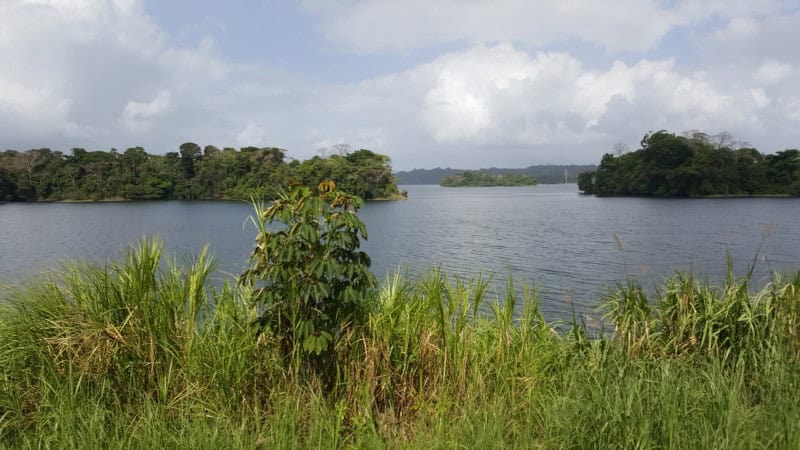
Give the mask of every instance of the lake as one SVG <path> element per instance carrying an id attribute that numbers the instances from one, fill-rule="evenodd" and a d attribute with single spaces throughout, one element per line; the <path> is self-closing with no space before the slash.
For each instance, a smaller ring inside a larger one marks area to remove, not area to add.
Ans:
<path id="1" fill-rule="evenodd" d="M 403 186 L 410 193 L 407 201 L 367 203 L 359 214 L 368 227 L 369 239 L 364 248 L 372 258 L 374 271 L 380 280 L 397 268 L 405 268 L 412 277 L 438 265 L 451 275 L 493 274 L 497 285 L 502 285 L 511 273 L 517 282 L 533 283 L 543 298 L 543 309 L 549 317 L 567 317 L 571 301 L 580 312 L 595 307 L 601 296 L 626 276 L 638 277 L 648 289 L 677 270 L 692 270 L 700 279 L 723 280 L 726 272 L 726 251 L 733 258 L 737 275 L 743 275 L 757 254 L 755 280 L 763 286 L 773 271 L 792 271 L 800 267 L 800 199 L 772 198 L 702 199 L 600 198 L 578 194 L 576 184 L 499 188 L 442 188 L 438 186 Z M 241 202 L 165 201 L 161 202 L 0 204 L 0 282 L 19 282 L 71 258 L 99 261 L 120 256 L 128 244 L 145 235 L 157 235 L 165 241 L 167 251 L 181 255 L 193 254 L 208 242 L 222 272 L 239 273 L 244 266 L 256 231 L 246 220 L 253 210 Z M 615 241 L 618 236 L 622 252 Z"/>

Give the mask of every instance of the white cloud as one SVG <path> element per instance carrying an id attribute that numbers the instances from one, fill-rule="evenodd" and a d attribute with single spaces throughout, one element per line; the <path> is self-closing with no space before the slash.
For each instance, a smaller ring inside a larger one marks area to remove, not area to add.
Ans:
<path id="1" fill-rule="evenodd" d="M 795 97 L 782 102 L 784 105 L 784 110 L 787 117 L 792 120 L 796 122 L 800 123 L 800 97 Z M 793 147 L 797 149 L 797 146 Z"/>
<path id="2" fill-rule="evenodd" d="M 17 114 L 29 120 L 40 118 L 48 122 L 59 123 L 65 121 L 68 115 L 71 102 L 67 99 L 58 98 L 48 88 L 39 88 L 26 86 L 15 81 L 0 78 L 0 103 L 5 109 L 12 110 Z"/>
<path id="3" fill-rule="evenodd" d="M 0 146 L 22 148 L 48 145 L 59 149 L 71 146 L 123 147 L 133 145 L 148 145 L 154 151 L 168 151 L 186 140 L 233 140 L 235 133 L 226 120 L 235 120 L 238 110 L 244 110 L 245 99 L 231 94 L 238 82 L 263 84 L 269 78 L 259 71 L 255 81 L 248 70 L 222 59 L 210 37 L 202 39 L 194 47 L 171 46 L 167 34 L 144 12 L 142 0 L 0 0 L 0 9 L 3 25 L 0 29 L 0 134 L 3 138 Z M 231 108 L 225 113 L 230 119 L 219 117 L 223 108 Z M 280 85 L 274 82 L 269 84 L 276 88 Z"/>
<path id="4" fill-rule="evenodd" d="M 733 107 L 739 101 L 735 93 L 722 93 L 705 80 L 680 73 L 675 69 L 673 61 L 643 61 L 631 66 L 616 61 L 606 70 L 586 70 L 575 57 L 562 53 L 538 53 L 533 56 L 507 45 L 480 48 L 449 54 L 414 70 L 408 77 L 426 80 L 428 89 L 421 101 L 421 120 L 436 142 L 505 146 L 535 146 L 562 142 L 587 143 L 604 132 L 603 125 L 613 101 L 655 108 L 658 113 L 649 117 L 632 118 L 635 122 L 628 125 L 638 133 L 652 126 L 652 120 L 673 126 L 691 126 L 694 120 L 719 121 L 734 125 L 746 122 L 747 118 Z"/>
<path id="5" fill-rule="evenodd" d="M 747 17 L 735 17 L 728 22 L 727 26 L 716 31 L 715 36 L 719 40 L 737 39 L 754 35 L 758 33 L 761 29 L 761 25 L 759 21 L 753 18 Z"/>
<path id="6" fill-rule="evenodd" d="M 152 119 L 162 114 L 170 107 L 171 101 L 171 94 L 167 89 L 161 89 L 152 101 L 146 102 L 129 101 L 126 105 L 120 118 L 123 124 L 128 131 L 139 132 L 146 131 L 152 126 Z"/>
<path id="7" fill-rule="evenodd" d="M 659 41 L 677 19 L 671 11 L 662 9 L 656 1 L 622 0 L 613 9 L 601 2 L 577 0 L 559 2 L 528 0 L 467 1 L 459 0 L 379 0 L 332 2 L 311 0 L 304 2 L 307 9 L 322 16 L 326 22 L 325 31 L 334 40 L 359 52 L 372 53 L 384 50 L 406 50 L 449 42 L 465 42 L 473 44 L 482 42 L 515 41 L 538 45 L 556 42 L 573 37 L 614 50 L 646 50 Z M 627 14 L 617 14 L 613 10 L 625 10 Z"/>
<path id="8" fill-rule="evenodd" d="M 768 60 L 761 64 L 754 75 L 754 80 L 763 84 L 774 84 L 784 79 L 791 74 L 793 69 L 792 65 L 772 60 Z"/>
<path id="9" fill-rule="evenodd" d="M 256 124 L 251 122 L 246 125 L 236 136 L 236 140 L 240 145 L 245 146 L 255 145 L 256 146 L 266 144 L 265 140 L 266 132 L 265 128 Z"/>
<path id="10" fill-rule="evenodd" d="M 379 143 L 373 149 L 391 154 L 398 168 L 456 165 L 466 167 L 595 161 L 620 140 L 635 148 L 645 131 L 665 128 L 676 132 L 699 128 L 711 133 L 726 130 L 768 152 L 790 145 L 797 134 L 786 113 L 793 108 L 775 103 L 774 87 L 749 86 L 752 72 L 685 70 L 673 60 L 641 60 L 632 64 L 617 61 L 598 69 L 585 67 L 577 57 L 564 52 L 526 52 L 508 44 L 493 46 L 481 46 L 449 53 L 406 71 L 318 92 L 305 109 L 289 111 L 306 119 L 298 134 L 315 140 L 311 148 L 334 142 L 348 142 L 357 147 Z M 729 80 L 718 73 L 738 75 Z"/>
<path id="11" fill-rule="evenodd" d="M 655 0 L 616 0 L 612 3 L 592 0 L 348 0 L 333 2 L 326 0 L 304 0 L 305 9 L 323 20 L 323 30 L 329 38 L 348 49 L 363 53 L 377 53 L 383 51 L 404 51 L 449 43 L 483 44 L 509 41 L 535 47 L 576 40 L 603 48 L 609 51 L 629 51 L 642 52 L 652 49 L 674 28 L 698 24 L 715 17 L 736 17 L 722 34 L 747 32 L 754 26 L 746 16 L 752 14 L 769 14 L 782 6 L 779 0 L 681 0 L 668 2 Z"/>
<path id="12" fill-rule="evenodd" d="M 191 46 L 178 46 L 143 10 L 141 0 L 0 0 L 0 13 L 6 26 L 0 28 L 0 148 L 66 147 L 75 146 L 101 148 L 143 145 L 150 151 L 164 153 L 189 140 L 205 145 L 269 145 L 287 148 L 293 158 L 310 157 L 318 147 L 341 142 L 390 154 L 397 168 L 444 166 L 517 166 L 536 163 L 595 162 L 618 141 L 635 147 L 644 132 L 654 129 L 728 131 L 766 151 L 795 146 L 800 139 L 800 73 L 796 54 L 776 47 L 782 36 L 795 36 L 800 17 L 759 15 L 751 34 L 721 39 L 716 29 L 706 29 L 697 64 L 688 65 L 679 57 L 611 55 L 587 63 L 579 51 L 530 50 L 530 46 L 577 38 L 610 49 L 647 49 L 680 23 L 697 23 L 729 6 L 722 18 L 740 18 L 738 26 L 725 20 L 721 28 L 747 30 L 742 21 L 751 7 L 748 2 L 673 2 L 669 8 L 662 2 L 627 2 L 631 12 L 603 22 L 615 9 L 577 1 L 550 3 L 499 1 L 493 9 L 476 0 L 459 9 L 446 1 L 394 3 L 353 2 L 306 5 L 322 17 L 330 35 L 340 43 L 360 51 L 399 50 L 457 42 L 461 45 L 394 73 L 345 83 L 303 80 L 302 75 L 255 63 L 231 63 L 208 37 Z M 336 35 L 337 24 L 352 18 L 352 36 Z M 374 26 L 386 28 L 367 39 Z M 769 2 L 753 3 L 769 12 Z M 784 48 L 800 45 L 786 40 Z M 638 16 L 653 13 L 648 21 Z M 589 28 L 599 23 L 601 32 Z M 388 19 L 396 11 L 396 23 Z"/>
<path id="13" fill-rule="evenodd" d="M 57 145 L 72 139 L 88 139 L 102 129 L 115 129 L 111 122 L 124 108 L 127 95 L 137 95 L 135 86 L 149 79 L 145 56 L 152 53 L 162 40 L 162 34 L 148 18 L 140 12 L 135 2 L 76 0 L 11 0 L 0 3 L 0 17 L 4 17 L 0 37 L 0 77 L 4 78 L 0 92 L 0 115 L 3 119 L 0 130 L 6 127 L 12 132 L 0 133 L 8 137 L 5 146 L 38 140 L 41 145 Z M 144 74 L 125 71 L 138 67 Z"/>
<path id="14" fill-rule="evenodd" d="M 749 91 L 754 103 L 757 108 L 763 108 L 769 106 L 772 102 L 763 89 L 759 88 L 753 88 L 749 90 Z"/>
<path id="15" fill-rule="evenodd" d="M 727 25 L 700 41 L 700 47 L 704 56 L 709 64 L 728 63 L 734 63 L 738 66 L 738 70 L 759 65 L 766 61 L 794 64 L 800 63 L 800 12 L 795 4 L 794 11 L 778 12 L 771 14 L 756 11 L 751 17 L 739 17 L 731 20 Z"/>

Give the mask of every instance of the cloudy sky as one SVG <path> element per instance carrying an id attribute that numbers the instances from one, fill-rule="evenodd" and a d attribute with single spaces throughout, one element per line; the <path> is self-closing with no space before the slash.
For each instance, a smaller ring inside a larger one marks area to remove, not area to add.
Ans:
<path id="1" fill-rule="evenodd" d="M 332 144 L 345 143 L 391 155 L 395 168 L 518 166 L 548 163 L 593 163 L 620 141 L 634 148 L 645 131 L 702 129 L 712 134 L 724 130 L 766 152 L 800 146 L 800 2 L 763 0 L 544 0 L 228 0 L 0 0 L 0 149 L 46 147 L 63 150 L 78 146 L 94 149 L 123 148 L 140 145 L 154 153 L 173 151 L 184 141 L 221 146 L 269 145 L 287 148 L 290 156 L 303 159 Z"/>

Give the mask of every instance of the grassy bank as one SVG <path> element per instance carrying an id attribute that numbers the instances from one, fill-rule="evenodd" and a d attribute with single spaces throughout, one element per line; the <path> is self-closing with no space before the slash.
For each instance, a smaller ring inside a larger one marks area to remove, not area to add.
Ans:
<path id="1" fill-rule="evenodd" d="M 748 293 L 747 280 L 730 279 L 719 288 L 696 284 L 689 276 L 667 280 L 656 298 L 648 298 L 634 283 L 622 286 L 604 298 L 606 333 L 592 340 L 579 322 L 560 335 L 542 318 L 534 291 L 510 288 L 495 298 L 483 280 L 462 281 L 434 272 L 413 283 L 398 276 L 383 283 L 373 296 L 365 322 L 340 334 L 335 344 L 335 376 L 324 380 L 306 366 L 287 360 L 274 337 L 253 325 L 258 313 L 251 304 L 252 289 L 231 284 L 215 289 L 208 283 L 214 267 L 205 251 L 192 261 L 160 267 L 162 244 L 150 241 L 135 246 L 123 261 L 102 266 L 75 264 L 29 284 L 5 291 L 0 300 L 0 443 L 11 448 L 293 448 L 305 447 L 410 448 L 486 447 L 599 448 L 669 447 L 674 448 L 800 448 L 800 275 L 773 283 L 757 294 Z M 479 304 L 493 305 L 491 314 L 478 313 Z"/>

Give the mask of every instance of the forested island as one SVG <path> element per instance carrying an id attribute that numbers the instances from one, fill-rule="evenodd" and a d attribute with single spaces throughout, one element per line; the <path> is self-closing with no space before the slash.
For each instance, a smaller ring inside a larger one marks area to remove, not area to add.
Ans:
<path id="1" fill-rule="evenodd" d="M 164 155 L 150 154 L 138 146 L 123 151 L 89 151 L 76 147 L 68 154 L 46 148 L 23 151 L 8 150 L 0 153 L 0 201 L 79 201 L 189 199 L 248 199 L 252 193 L 273 199 L 277 192 L 293 182 L 315 187 L 321 180 L 332 179 L 343 190 L 366 199 L 387 199 L 402 198 L 391 169 L 389 157 L 364 149 L 324 157 L 318 156 L 302 161 L 287 158 L 285 149 L 270 147 L 219 148 L 210 145 L 203 147 L 190 142 L 181 145 L 178 152 L 169 152 Z"/>
<path id="2" fill-rule="evenodd" d="M 567 182 L 575 184 L 579 173 L 597 170 L 597 165 L 533 165 L 523 168 L 500 168 L 494 167 L 477 170 L 497 175 L 522 174 L 534 177 L 539 184 L 559 184 Z M 415 169 L 408 171 L 399 171 L 394 174 L 400 185 L 413 185 L 440 184 L 445 177 L 459 175 L 468 170 L 466 169 L 436 167 L 431 169 Z"/>
<path id="3" fill-rule="evenodd" d="M 536 179 L 527 175 L 510 173 L 512 174 L 498 175 L 480 171 L 466 171 L 459 174 L 445 177 L 439 184 L 444 187 L 485 187 L 508 186 L 528 186 L 537 184 Z"/>
<path id="4" fill-rule="evenodd" d="M 615 155 L 608 153 L 604 155 L 596 171 L 581 173 L 578 178 L 578 188 L 585 193 L 601 195 L 634 195 L 668 197 L 719 196 L 800 196 L 800 151 L 796 149 L 779 151 L 774 154 L 762 154 L 757 149 L 736 143 L 727 133 L 711 135 L 700 132 L 690 132 L 678 135 L 663 130 L 645 135 L 638 150 Z"/>

